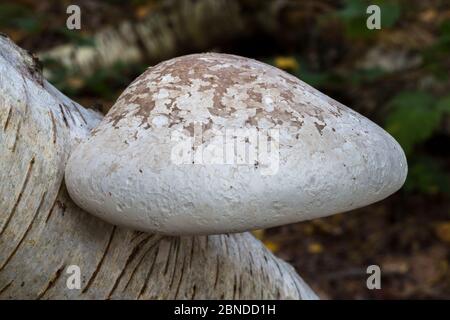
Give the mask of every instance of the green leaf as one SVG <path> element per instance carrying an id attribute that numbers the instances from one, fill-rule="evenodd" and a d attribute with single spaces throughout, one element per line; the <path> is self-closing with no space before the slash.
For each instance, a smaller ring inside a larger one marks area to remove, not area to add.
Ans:
<path id="1" fill-rule="evenodd" d="M 396 23 L 400 16 L 401 12 L 401 8 L 397 1 L 376 1 L 373 3 L 379 5 L 381 13 L 381 22 L 382 28 L 384 27 L 388 28 L 392 27 Z"/>
<path id="2" fill-rule="evenodd" d="M 450 114 L 450 95 L 440 98 L 436 105 L 436 109 L 441 113 L 446 113 Z"/>
<path id="3" fill-rule="evenodd" d="M 443 21 L 440 26 L 440 32 L 441 36 L 450 36 L 450 19 Z"/>
<path id="4" fill-rule="evenodd" d="M 386 74 L 385 70 L 377 67 L 376 68 L 362 69 L 358 69 L 352 70 L 352 71 L 349 76 L 349 82 L 354 85 L 357 85 L 361 83 L 369 83 L 381 77 Z"/>
<path id="5" fill-rule="evenodd" d="M 16 19 L 18 18 L 22 18 L 27 16 L 31 16 L 29 10 L 25 7 L 21 5 L 10 3 L 12 4 L 0 4 L 0 26 L 11 27 L 15 27 L 16 25 Z"/>
<path id="6" fill-rule="evenodd" d="M 309 85 L 317 87 L 322 86 L 326 84 L 330 81 L 331 77 L 331 75 L 325 72 L 313 72 L 306 70 L 302 69 L 299 71 L 294 73 L 294 75 L 301 79 L 303 81 L 309 84 Z"/>
<path id="7" fill-rule="evenodd" d="M 371 30 L 367 29 L 366 24 L 366 11 L 368 4 L 365 3 L 365 1 L 355 0 L 346 0 L 344 8 L 342 10 L 338 11 L 337 16 L 341 19 L 344 24 L 347 35 L 351 37 L 365 37 L 371 34 Z"/>
<path id="8" fill-rule="evenodd" d="M 393 98 L 389 103 L 392 109 L 387 118 L 385 129 L 393 135 L 402 146 L 406 154 L 410 153 L 415 145 L 428 139 L 439 125 L 441 113 L 434 108 L 435 99 L 432 95 L 422 92 L 402 92 Z"/>
<path id="9" fill-rule="evenodd" d="M 346 19 L 350 19 L 360 17 L 364 15 L 366 11 L 367 5 L 365 1 L 357 0 L 347 0 L 343 2 L 345 3 L 345 4 L 344 8 L 339 11 L 338 14 L 341 18 Z"/>
<path id="10" fill-rule="evenodd" d="M 41 27 L 40 26 L 40 22 L 35 18 L 16 18 L 15 21 L 17 28 L 22 29 L 28 32 L 36 32 L 40 31 Z"/>
<path id="11" fill-rule="evenodd" d="M 439 35 L 435 43 L 430 46 L 426 47 L 422 50 L 422 55 L 425 67 L 429 70 L 438 78 L 443 81 L 448 81 L 448 68 L 445 64 L 450 53 L 450 20 L 446 20 L 441 24 L 440 29 Z"/>
<path id="12" fill-rule="evenodd" d="M 60 34 L 67 38 L 67 40 L 77 46 L 95 47 L 95 42 L 93 37 L 81 33 L 76 30 L 69 30 L 66 28 L 61 28 L 57 30 Z"/>
<path id="13" fill-rule="evenodd" d="M 408 177 L 405 184 L 405 188 L 407 192 L 418 191 L 425 194 L 435 194 L 439 192 L 450 193 L 450 178 L 442 166 L 436 162 L 433 158 L 427 157 L 420 157 L 409 164 Z"/>
<path id="14" fill-rule="evenodd" d="M 27 32 L 36 33 L 42 30 L 41 17 L 24 5 L 10 3 L 12 4 L 0 4 L 0 26 L 8 28 L 14 28 L 27 31 Z"/>

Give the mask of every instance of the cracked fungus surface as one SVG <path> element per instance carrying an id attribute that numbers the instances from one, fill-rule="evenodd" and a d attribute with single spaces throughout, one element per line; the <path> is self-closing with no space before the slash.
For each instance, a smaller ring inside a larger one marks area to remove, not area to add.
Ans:
<path id="1" fill-rule="evenodd" d="M 327 125 L 327 117 L 339 118 L 344 110 L 348 112 L 352 111 L 334 100 L 326 96 L 287 73 L 278 69 L 251 59 L 225 54 L 208 53 L 185 56 L 167 61 L 150 68 L 134 81 L 120 97 L 103 122 L 108 123 L 117 128 L 129 124 L 130 116 L 138 120 L 138 127 L 144 129 L 166 127 L 184 130 L 187 135 L 194 136 L 194 125 L 201 125 L 204 130 L 213 128 L 220 129 L 225 127 L 244 128 L 289 128 L 293 131 L 299 130 L 305 122 L 305 118 L 313 123 L 319 135 Z"/>
<path id="2" fill-rule="evenodd" d="M 70 157 L 66 170 L 66 183 L 72 198 L 84 209 L 110 222 L 139 230 L 175 235 L 236 232 L 291 223 L 354 209 L 382 199 L 399 189 L 405 180 L 407 168 L 405 156 L 397 142 L 381 128 L 366 118 L 281 70 L 257 61 L 232 55 L 211 53 L 185 56 L 166 61 L 148 69 L 127 88 L 88 140 L 78 146 Z M 223 132 L 233 131 L 234 139 L 250 151 L 245 156 L 236 149 L 224 145 Z M 245 139 L 236 132 L 241 129 L 258 133 L 258 141 L 250 134 Z M 263 149 L 270 140 L 270 151 Z M 228 154 L 232 155 L 232 161 L 228 163 Z"/>

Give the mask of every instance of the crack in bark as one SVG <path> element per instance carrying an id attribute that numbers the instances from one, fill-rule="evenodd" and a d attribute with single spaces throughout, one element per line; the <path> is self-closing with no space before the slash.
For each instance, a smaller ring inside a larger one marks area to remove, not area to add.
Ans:
<path id="1" fill-rule="evenodd" d="M 149 279 L 154 267 L 156 263 L 157 257 L 159 253 L 159 246 L 160 242 L 158 242 L 158 245 L 157 250 L 155 255 L 155 259 L 153 260 L 150 268 L 145 278 L 144 283 L 144 284 L 141 289 L 138 296 L 138 299 L 141 299 L 140 298 L 146 290 L 147 288 Z"/>
<path id="2" fill-rule="evenodd" d="M 189 265 L 190 270 L 192 266 L 192 262 L 194 254 L 194 250 L 195 246 L 194 247 L 195 241 L 195 237 L 192 237 L 191 248 L 190 254 Z"/>
<path id="3" fill-rule="evenodd" d="M 65 104 L 63 104 L 63 105 L 65 109 L 66 112 L 67 110 L 67 113 L 69 116 L 72 122 L 72 123 L 76 124 L 76 122 L 72 114 L 72 112 L 70 108 Z"/>
<path id="4" fill-rule="evenodd" d="M 168 253 L 166 258 L 165 261 L 164 269 L 163 274 L 165 276 L 167 275 L 168 269 L 170 263 L 170 259 L 173 245 L 173 241 L 170 241 L 170 243 Z"/>
<path id="5" fill-rule="evenodd" d="M 46 192 L 43 192 L 43 194 L 36 210 L 34 215 L 25 232 L 13 250 L 2 265 L 0 267 L 0 271 L 2 271 L 14 256 L 26 237 L 31 229 L 34 222 L 37 216 L 44 201 L 45 195 L 46 197 Z"/>
<path id="6" fill-rule="evenodd" d="M 13 282 L 15 280 L 12 280 L 2 288 L 0 290 L 0 297 L 5 291 L 6 293 L 6 291 L 10 286 Z"/>
<path id="7" fill-rule="evenodd" d="M 172 273 L 170 279 L 169 288 L 172 288 L 174 281 L 176 271 L 177 263 L 179 255 L 180 240 L 181 239 L 177 238 L 175 240 L 175 256 L 173 265 L 174 265 Z"/>
<path id="8" fill-rule="evenodd" d="M 236 295 L 237 289 L 237 277 L 236 272 L 233 277 L 234 278 L 233 287 L 233 299 L 236 300 L 237 298 L 237 293 Z"/>
<path id="9" fill-rule="evenodd" d="M 220 262 L 219 255 L 216 255 L 216 272 L 215 277 L 214 288 L 216 288 L 218 283 L 219 277 Z"/>
<path id="10" fill-rule="evenodd" d="M 62 115 L 63 121 L 67 127 L 70 127 L 66 117 L 65 114 L 65 113 L 61 104 L 59 104 L 59 108 Z"/>
<path id="11" fill-rule="evenodd" d="M 50 110 L 49 112 L 51 120 L 52 125 L 51 130 L 52 128 L 52 139 L 54 145 L 56 142 L 57 132 L 55 120 L 53 112 Z"/>
<path id="12" fill-rule="evenodd" d="M 35 160 L 35 159 L 34 155 L 29 162 L 27 172 L 18 197 L 15 202 L 11 211 L 0 232 L 1 237 L 8 226 L 20 202 L 31 175 L 31 174 Z"/>
<path id="13" fill-rule="evenodd" d="M 38 294 L 37 299 L 38 300 L 40 300 L 56 283 L 65 267 L 65 264 L 64 264 L 60 267 L 59 267 L 53 276 L 49 281 L 43 290 Z"/>
<path id="14" fill-rule="evenodd" d="M 29 99 L 27 87 L 27 81 L 23 73 L 21 75 L 23 80 L 23 84 L 22 82 L 24 93 L 25 99 L 25 103 L 24 118 L 26 118 L 28 111 L 28 103 Z"/>
<path id="15" fill-rule="evenodd" d="M 149 236 L 141 240 L 131 251 L 129 256 L 128 256 L 126 261 L 119 275 L 116 279 L 112 288 L 107 296 L 107 299 L 110 299 L 112 295 L 116 289 L 125 272 L 125 271 L 136 255 L 142 246 L 149 242 L 147 241 L 154 236 L 152 235 Z"/>
<path id="16" fill-rule="evenodd" d="M 130 244 L 132 242 L 141 235 L 145 233 L 140 231 L 135 231 L 134 234 L 130 240 Z"/>
<path id="17" fill-rule="evenodd" d="M 61 181 L 60 184 L 58 191 L 56 194 L 56 196 L 54 199 L 53 204 L 45 220 L 45 224 L 47 224 L 49 220 L 53 213 L 55 206 L 58 205 L 63 211 L 64 213 L 65 209 L 65 204 L 62 202 L 58 200 L 58 195 L 62 194 L 62 191 L 65 185 L 64 186 L 64 181 Z"/>
<path id="18" fill-rule="evenodd" d="M 196 288 L 197 290 L 195 283 L 192 288 L 192 291 L 193 289 L 192 295 L 190 299 L 193 300 L 195 299 L 196 292 Z"/>
<path id="19" fill-rule="evenodd" d="M 81 119 L 82 119 L 85 124 L 87 124 L 87 122 L 83 115 L 82 116 L 82 112 L 79 109 L 75 103 L 73 103 L 71 104 L 75 107 L 74 108 L 79 115 Z"/>
<path id="20" fill-rule="evenodd" d="M 8 110 L 8 112 L 4 126 L 3 130 L 5 133 L 9 124 L 12 112 L 12 107 L 10 106 Z"/>
<path id="21" fill-rule="evenodd" d="M 184 254 L 183 262 L 181 267 L 180 276 L 175 294 L 174 299 L 177 299 L 184 275 L 185 271 L 185 267 L 186 261 L 187 256 L 185 255 Z"/>
<path id="22" fill-rule="evenodd" d="M 130 275 L 130 277 L 127 282 L 122 291 L 124 291 L 127 289 L 129 284 L 133 278 L 134 275 L 140 265 L 149 251 L 159 244 L 159 240 L 158 240 L 150 246 L 144 253 L 141 257 L 136 265 Z"/>
<path id="23" fill-rule="evenodd" d="M 82 293 L 86 293 L 90 286 L 91 286 L 97 275 L 100 270 L 101 267 L 107 254 L 114 236 L 116 230 L 116 226 L 113 226 L 108 242 L 101 258 L 99 262 L 96 266 L 96 268 L 89 279 L 87 283 L 87 284 L 82 291 Z"/>
<path id="24" fill-rule="evenodd" d="M 14 140 L 11 152 L 14 153 L 15 153 L 16 147 L 18 141 L 20 136 L 20 132 L 22 121 L 19 120 L 18 125 L 17 123 L 17 128 L 15 133 Z"/>

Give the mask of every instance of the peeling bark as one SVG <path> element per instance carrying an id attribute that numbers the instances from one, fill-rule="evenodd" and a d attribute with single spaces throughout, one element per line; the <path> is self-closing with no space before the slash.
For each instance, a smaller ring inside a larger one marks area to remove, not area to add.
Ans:
<path id="1" fill-rule="evenodd" d="M 279 298 L 308 299 L 317 297 L 289 265 L 275 257 L 249 233 L 191 237 L 169 237 L 127 230 L 105 223 L 77 207 L 69 198 L 63 182 L 65 164 L 72 148 L 88 136 L 90 131 L 102 119 L 100 114 L 82 107 L 63 95 L 42 78 L 33 58 L 2 35 L 0 41 L 0 270 L 0 299 L 232 299 L 272 299 Z M 65 284 L 69 275 L 65 272 L 70 265 L 77 265 L 81 268 L 82 286 L 80 290 L 69 290 Z"/>

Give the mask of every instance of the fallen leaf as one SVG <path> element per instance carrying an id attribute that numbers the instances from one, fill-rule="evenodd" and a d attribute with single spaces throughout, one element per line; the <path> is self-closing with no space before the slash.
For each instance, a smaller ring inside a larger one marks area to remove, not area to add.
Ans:
<path id="1" fill-rule="evenodd" d="M 278 251 L 279 249 L 279 245 L 277 243 L 270 241 L 265 241 L 263 242 L 265 246 L 266 246 L 268 250 L 274 253 Z"/>
<path id="2" fill-rule="evenodd" d="M 316 242 L 315 242 L 308 245 L 308 252 L 314 254 L 319 254 L 323 252 L 323 247 L 320 243 Z"/>
<path id="3" fill-rule="evenodd" d="M 257 230 L 252 230 L 251 232 L 255 237 L 256 238 L 260 240 L 262 240 L 264 236 L 264 229 L 259 229 Z"/>
<path id="4" fill-rule="evenodd" d="M 438 238 L 442 241 L 450 244 L 450 221 L 448 222 L 441 222 L 436 224 L 435 229 L 435 233 Z"/>
<path id="5" fill-rule="evenodd" d="M 275 58 L 274 63 L 278 68 L 286 70 L 291 70 L 295 71 L 299 69 L 299 65 L 296 59 L 292 57 L 282 57 L 280 56 Z"/>

